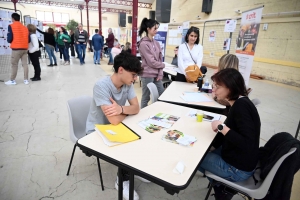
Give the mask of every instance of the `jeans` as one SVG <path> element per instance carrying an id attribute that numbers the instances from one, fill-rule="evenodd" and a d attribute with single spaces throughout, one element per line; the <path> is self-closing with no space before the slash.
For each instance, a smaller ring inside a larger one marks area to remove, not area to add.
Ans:
<path id="1" fill-rule="evenodd" d="M 111 52 L 112 48 L 108 48 L 109 59 L 109 63 L 113 63 L 113 58 Z"/>
<path id="2" fill-rule="evenodd" d="M 64 47 L 65 49 L 64 45 L 58 45 L 60 54 L 60 58 L 61 60 L 63 55 L 64 57 Z M 64 59 L 65 61 L 65 56 Z"/>
<path id="3" fill-rule="evenodd" d="M 150 99 L 150 91 L 147 86 L 148 83 L 153 82 L 156 86 L 158 90 L 159 95 L 160 95 L 164 92 L 164 88 L 163 85 L 162 80 L 156 81 L 156 78 L 142 77 L 141 76 L 142 86 L 142 95 L 141 104 L 141 108 L 143 108 L 147 106 Z"/>
<path id="4" fill-rule="evenodd" d="M 39 52 L 37 51 L 33 53 L 29 53 L 29 56 L 31 61 L 34 68 L 34 78 L 40 78 L 41 70 L 39 60 Z"/>
<path id="5" fill-rule="evenodd" d="M 219 148 L 212 151 L 207 154 L 201 164 L 198 170 L 200 171 L 204 174 L 206 170 L 220 177 L 232 182 L 237 182 L 241 181 L 246 180 L 253 175 L 254 171 L 248 172 L 237 169 L 224 161 L 221 156 L 222 147 L 219 147 Z M 211 181 L 211 179 L 208 180 Z"/>
<path id="6" fill-rule="evenodd" d="M 45 44 L 45 48 L 47 53 L 49 57 L 50 63 L 50 65 L 55 64 L 57 63 L 55 54 L 54 53 L 54 48 L 50 46 L 47 44 Z M 53 58 L 53 62 L 52 60 Z"/>
<path id="7" fill-rule="evenodd" d="M 85 63 L 84 60 L 85 58 L 86 44 L 77 44 L 78 53 L 80 54 L 78 54 L 80 61 L 81 64 Z"/>
<path id="8" fill-rule="evenodd" d="M 100 65 L 100 58 L 101 50 L 96 51 L 95 49 L 94 52 L 94 62 L 95 64 L 99 63 Z"/>
<path id="9" fill-rule="evenodd" d="M 65 47 L 63 53 L 64 57 L 64 61 L 70 61 L 69 50 L 70 49 Z"/>

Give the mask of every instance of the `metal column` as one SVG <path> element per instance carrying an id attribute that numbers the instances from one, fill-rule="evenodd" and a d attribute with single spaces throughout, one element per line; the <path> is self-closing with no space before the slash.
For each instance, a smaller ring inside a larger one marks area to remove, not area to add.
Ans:
<path id="1" fill-rule="evenodd" d="M 87 31 L 89 36 L 89 15 L 88 10 L 89 12 L 88 5 L 88 4 L 90 0 L 85 0 L 86 4 L 87 20 Z"/>
<path id="2" fill-rule="evenodd" d="M 84 7 L 83 5 L 78 5 L 78 9 L 80 10 L 81 21 L 81 25 L 83 23 L 82 20 L 82 11 Z"/>
<path id="3" fill-rule="evenodd" d="M 137 27 L 138 11 L 138 0 L 133 0 L 133 7 L 132 11 L 133 9 L 132 18 L 132 51 L 131 51 L 133 55 L 136 55 L 137 45 L 137 29 L 138 31 Z"/>
<path id="4" fill-rule="evenodd" d="M 102 11 L 101 0 L 98 0 L 98 4 L 99 18 L 99 35 L 102 35 Z"/>
<path id="5" fill-rule="evenodd" d="M 17 11 L 16 8 L 16 3 L 18 3 L 18 0 L 10 0 L 13 2 L 14 6 L 14 11 L 16 12 Z M 11 17 L 11 16 L 10 15 L 10 17 Z"/>

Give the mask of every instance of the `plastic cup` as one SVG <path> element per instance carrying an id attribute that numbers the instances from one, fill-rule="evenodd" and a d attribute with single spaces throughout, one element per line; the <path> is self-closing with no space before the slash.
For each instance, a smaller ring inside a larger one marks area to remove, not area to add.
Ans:
<path id="1" fill-rule="evenodd" d="M 196 117 L 197 115 L 197 122 L 202 122 L 203 120 L 203 112 L 197 112 Z"/>

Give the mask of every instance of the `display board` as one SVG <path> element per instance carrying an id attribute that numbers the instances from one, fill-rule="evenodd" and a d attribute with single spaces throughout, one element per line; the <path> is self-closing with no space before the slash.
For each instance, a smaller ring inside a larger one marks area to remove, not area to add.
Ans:
<path id="1" fill-rule="evenodd" d="M 8 26 L 12 23 L 11 19 L 11 16 L 13 12 L 6 10 L 0 10 L 0 55 L 11 55 L 11 52 L 10 43 L 7 42 L 7 40 Z"/>

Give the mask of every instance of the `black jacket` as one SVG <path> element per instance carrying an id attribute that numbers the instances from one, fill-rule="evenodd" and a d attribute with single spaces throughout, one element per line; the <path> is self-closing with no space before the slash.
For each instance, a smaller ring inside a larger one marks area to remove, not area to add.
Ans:
<path id="1" fill-rule="evenodd" d="M 37 29 L 37 31 L 44 35 L 44 43 L 52 46 L 55 47 L 55 38 L 53 34 L 50 34 L 46 32 L 40 31 L 42 30 Z"/>
<path id="2" fill-rule="evenodd" d="M 269 194 L 263 200 L 289 200 L 290 198 L 293 181 L 294 175 L 300 168 L 300 142 L 288 133 L 282 132 L 276 134 L 267 142 L 265 146 L 260 148 L 259 153 L 259 158 L 261 166 L 261 178 L 264 179 L 268 174 L 277 161 L 293 147 L 298 149 L 292 154 L 285 159 L 279 168 L 272 182 L 269 190 Z"/>

